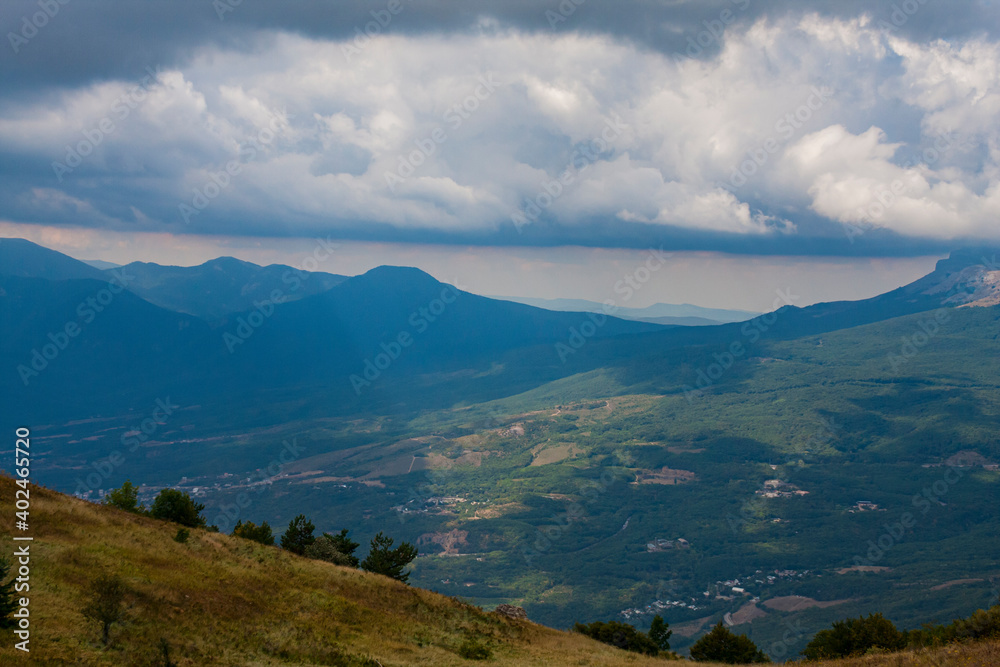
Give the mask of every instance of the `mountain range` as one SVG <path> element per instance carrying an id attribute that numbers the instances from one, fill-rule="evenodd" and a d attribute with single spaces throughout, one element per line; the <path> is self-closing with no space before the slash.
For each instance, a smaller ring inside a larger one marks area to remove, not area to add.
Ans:
<path id="1" fill-rule="evenodd" d="M 0 397 L 5 403 L 4 429 L 30 424 L 35 435 L 33 473 L 41 483 L 91 499 L 131 478 L 148 495 L 165 486 L 182 488 L 206 504 L 209 520 L 225 531 L 239 518 L 281 525 L 304 511 L 324 530 L 352 529 L 363 540 L 387 526 L 422 549 L 413 574 L 417 584 L 488 606 L 506 602 L 523 605 L 532 619 L 557 627 L 614 617 L 643 625 L 656 609 L 666 614 L 681 650 L 717 620 L 727 619 L 773 654 L 798 650 L 813 632 L 846 615 L 884 611 L 905 627 L 928 620 L 928 609 L 963 617 L 993 594 L 1000 500 L 1000 391 L 1000 268 L 990 247 L 958 250 L 918 281 L 870 299 L 797 306 L 794 291 L 775 294 L 774 311 L 742 321 L 688 327 L 550 309 L 471 294 L 410 267 L 380 267 L 353 278 L 223 258 L 185 269 L 140 263 L 102 270 L 28 242 L 0 240 Z M 914 526 L 896 531 L 903 512 L 919 513 Z M 949 466 L 960 468 L 960 482 L 944 475 Z M 789 622 L 805 629 L 784 640 Z"/>

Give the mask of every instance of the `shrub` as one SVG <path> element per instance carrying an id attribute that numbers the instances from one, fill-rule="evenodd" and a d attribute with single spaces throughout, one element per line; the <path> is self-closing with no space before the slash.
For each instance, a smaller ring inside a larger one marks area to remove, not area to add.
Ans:
<path id="1" fill-rule="evenodd" d="M 470 660 L 488 660 L 491 656 L 491 652 L 488 647 L 469 638 L 460 646 L 457 653 L 460 657 Z"/>
<path id="2" fill-rule="evenodd" d="M 406 583 L 410 573 L 402 570 L 415 559 L 419 551 L 411 544 L 404 542 L 394 549 L 392 547 L 394 540 L 380 532 L 371 541 L 369 554 L 360 565 L 364 570 L 393 578 Z"/>
<path id="3" fill-rule="evenodd" d="M 978 610 L 965 619 L 957 619 L 948 625 L 941 625 L 925 624 L 921 630 L 913 630 L 908 633 L 909 644 L 914 647 L 934 646 L 961 641 L 978 640 L 994 637 L 1000 637 L 1000 604 L 985 610 Z"/>
<path id="4" fill-rule="evenodd" d="M 967 619 L 957 619 L 951 624 L 949 633 L 951 641 L 959 641 L 969 639 L 976 640 L 993 637 L 1000 637 L 1000 604 L 987 610 L 977 610 Z"/>
<path id="5" fill-rule="evenodd" d="M 239 537 L 257 542 L 266 545 L 274 545 L 275 541 L 272 529 L 266 521 L 259 526 L 250 521 L 244 522 L 240 519 L 235 526 L 232 532 L 233 536 Z"/>
<path id="6" fill-rule="evenodd" d="M 873 649 L 884 649 L 890 651 L 901 650 L 907 646 L 907 634 L 897 629 L 891 621 L 878 614 L 835 622 L 831 629 L 823 630 L 817 633 L 802 652 L 807 659 L 814 660 L 863 655 Z"/>
<path id="7" fill-rule="evenodd" d="M 631 625 L 615 621 L 605 622 L 597 622 L 586 624 L 576 623 L 573 628 L 574 631 L 592 638 L 603 643 L 625 650 L 650 655 L 656 655 L 660 652 L 657 643 L 644 633 L 637 630 Z"/>
<path id="8" fill-rule="evenodd" d="M 349 529 L 342 529 L 337 535 L 331 535 L 324 532 L 324 536 L 332 540 L 334 547 L 348 558 L 350 567 L 359 567 L 359 560 L 353 553 L 359 548 L 360 543 L 355 542 L 347 537 Z"/>
<path id="9" fill-rule="evenodd" d="M 318 538 L 311 544 L 305 548 L 303 555 L 309 558 L 329 562 L 337 565 L 348 566 L 352 566 L 352 559 L 347 555 L 339 551 L 336 547 L 334 540 L 329 535 L 325 534 Z"/>
<path id="10" fill-rule="evenodd" d="M 90 589 L 91 598 L 89 603 L 83 608 L 82 612 L 85 617 L 101 624 L 103 645 L 108 646 L 110 639 L 110 628 L 115 623 L 119 623 L 127 617 L 124 608 L 124 598 L 127 591 L 125 584 L 118 575 L 102 575 L 92 582 Z"/>
<path id="11" fill-rule="evenodd" d="M 281 538 L 281 547 L 286 550 L 299 555 L 303 555 L 307 547 L 313 543 L 316 539 L 313 534 L 315 527 L 302 513 L 290 521 L 288 528 Z"/>
<path id="12" fill-rule="evenodd" d="M 126 480 L 120 488 L 109 491 L 102 500 L 102 504 L 120 509 L 128 512 L 140 514 L 145 513 L 145 507 L 138 503 L 138 488 L 129 481 L 131 480 Z"/>
<path id="13" fill-rule="evenodd" d="M 192 500 L 187 493 L 174 489 L 162 489 L 154 500 L 149 513 L 153 518 L 175 522 L 187 527 L 202 527 L 206 526 L 206 520 L 201 514 L 205 506 Z"/>
<path id="14" fill-rule="evenodd" d="M 696 661 L 714 661 L 728 664 L 755 663 L 767 663 L 771 661 L 746 635 L 736 635 L 726 628 L 720 621 L 712 630 L 701 638 L 691 647 L 690 654 L 692 659 Z"/>
<path id="15" fill-rule="evenodd" d="M 177 533 L 173 538 L 175 542 L 182 543 L 186 543 L 190 536 L 190 530 L 184 528 L 180 528 Z"/>

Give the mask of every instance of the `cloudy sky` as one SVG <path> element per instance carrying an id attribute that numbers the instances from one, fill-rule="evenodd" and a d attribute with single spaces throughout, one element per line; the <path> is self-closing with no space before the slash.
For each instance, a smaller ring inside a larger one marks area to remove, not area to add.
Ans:
<path id="1" fill-rule="evenodd" d="M 667 300 L 763 309 L 783 282 L 801 286 L 804 301 L 869 295 L 916 278 L 952 247 L 1000 240 L 1000 9 L 989 0 L 818 1 L 750 0 L 354 1 L 150 0 L 6 0 L 0 7 L 6 43 L 0 49 L 0 236 L 22 236 L 84 258 L 196 263 L 220 254 L 293 264 L 317 236 L 341 239 L 344 251 L 330 271 L 352 274 L 382 263 L 411 263 L 485 293 L 605 298 L 610 285 L 651 247 L 673 252 L 673 261 L 635 305 Z"/>

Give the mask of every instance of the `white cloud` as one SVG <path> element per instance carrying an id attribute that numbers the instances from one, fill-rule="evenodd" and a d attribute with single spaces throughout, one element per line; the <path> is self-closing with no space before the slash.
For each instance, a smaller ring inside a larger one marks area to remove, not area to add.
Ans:
<path id="1" fill-rule="evenodd" d="M 996 238 L 1000 175 L 1000 45 L 984 41 L 916 43 L 883 34 L 867 15 L 844 21 L 811 14 L 756 22 L 741 31 L 731 27 L 714 59 L 679 61 L 605 35 L 529 34 L 496 28 L 475 34 L 377 37 L 348 60 L 339 43 L 286 34 L 265 34 L 252 52 L 209 49 L 197 52 L 188 64 L 161 74 L 146 96 L 69 179 L 73 197 L 90 205 L 78 214 L 113 217 L 108 208 L 134 206 L 146 226 L 159 219 L 176 225 L 175 207 L 233 158 L 243 161 L 241 173 L 195 222 L 194 228 L 210 232 L 212 218 L 270 220 L 293 228 L 312 229 L 371 223 L 449 231 L 490 231 L 544 191 L 547 184 L 567 173 L 574 177 L 544 208 L 543 217 L 565 227 L 596 218 L 746 235 L 805 234 L 790 212 L 807 208 L 835 222 L 859 222 L 859 211 L 898 181 L 906 186 L 888 210 L 870 223 L 908 235 L 945 238 L 973 235 Z M 48 100 L 10 106 L 0 119 L 0 143 L 7 151 L 59 160 L 136 82 L 104 82 Z M 288 112 L 290 126 L 248 161 L 240 151 L 273 117 Z M 930 163 L 903 164 L 907 156 L 928 149 L 945 129 L 956 133 L 949 146 Z M 87 185 L 94 176 L 116 178 L 117 190 Z M 400 175 L 399 187 L 387 188 L 386 173 Z M 609 135 L 608 122 L 618 117 L 622 126 Z"/>
<path id="2" fill-rule="evenodd" d="M 933 147 L 929 162 L 898 165 L 891 161 L 900 145 L 887 143 L 885 133 L 874 127 L 856 136 L 838 124 L 806 136 L 788 150 L 784 167 L 812 197 L 811 208 L 821 215 L 851 225 L 853 229 L 886 228 L 904 235 L 941 239 L 972 237 L 997 237 L 996 221 L 1000 215 L 1000 186 L 993 184 L 979 195 L 955 177 L 956 172 L 937 169 L 936 164 L 943 161 L 955 138 L 941 137 Z"/>

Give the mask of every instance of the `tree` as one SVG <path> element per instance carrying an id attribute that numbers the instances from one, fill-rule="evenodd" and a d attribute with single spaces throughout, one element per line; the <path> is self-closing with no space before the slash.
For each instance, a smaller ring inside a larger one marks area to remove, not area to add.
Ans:
<path id="1" fill-rule="evenodd" d="M 726 628 L 720 621 L 712 630 L 697 641 L 690 649 L 691 658 L 696 661 L 712 661 L 730 664 L 767 663 L 771 660 L 745 635 L 736 635 Z"/>
<path id="2" fill-rule="evenodd" d="M 239 520 L 232 531 L 232 535 L 257 542 L 266 545 L 273 545 L 275 541 L 272 529 L 266 521 L 259 526 L 250 521 L 244 522 Z"/>
<path id="3" fill-rule="evenodd" d="M 985 610 L 979 609 L 967 618 L 954 619 L 949 625 L 937 625 L 930 623 L 925 623 L 921 629 L 906 632 L 907 643 L 910 648 L 934 646 L 972 640 L 980 640 L 993 637 L 1000 638 L 1000 603 Z"/>
<path id="4" fill-rule="evenodd" d="M 355 542 L 347 537 L 349 529 L 342 529 L 337 535 L 331 535 L 324 532 L 324 536 L 329 537 L 332 541 L 335 548 L 349 559 L 349 565 L 355 567 L 359 567 L 359 560 L 353 553 L 360 547 L 360 543 Z"/>
<path id="5" fill-rule="evenodd" d="M 14 593 L 15 581 L 13 577 L 10 581 L 5 584 L 0 585 L 0 628 L 4 629 L 8 629 L 16 627 L 17 623 L 11 615 L 18 609 L 18 603 Z M 0 582 L 7 578 L 11 568 L 11 563 L 4 559 L 0 559 Z"/>
<path id="6" fill-rule="evenodd" d="M 834 622 L 832 628 L 819 631 L 802 651 L 802 655 L 811 660 L 826 658 L 835 658 L 862 655 L 872 648 L 879 648 L 889 650 L 901 650 L 907 646 L 907 634 L 898 630 L 891 621 L 883 617 L 880 612 L 869 616 Z"/>
<path id="7" fill-rule="evenodd" d="M 123 581 L 118 575 L 100 575 L 90 586 L 91 600 L 82 611 L 84 616 L 101 624 L 103 643 L 106 647 L 109 643 L 109 635 L 112 624 L 119 623 L 125 619 L 124 599 L 127 589 Z"/>
<path id="8" fill-rule="evenodd" d="M 980 640 L 990 637 L 1000 637 L 1000 606 L 994 606 L 986 610 L 979 609 L 966 619 L 956 619 L 946 628 L 950 641 Z"/>
<path id="9" fill-rule="evenodd" d="M 669 630 L 669 626 L 660 615 L 656 615 L 653 619 L 648 634 L 649 638 L 656 644 L 661 651 L 669 651 L 670 647 L 669 640 L 673 632 Z"/>
<path id="10" fill-rule="evenodd" d="M 145 507 L 138 503 L 138 487 L 132 484 L 130 480 L 126 480 L 119 489 L 113 489 L 102 499 L 102 504 L 120 509 L 127 512 L 141 514 L 145 512 Z"/>
<path id="11" fill-rule="evenodd" d="M 335 542 L 329 534 L 326 534 L 316 539 L 313 543 L 306 547 L 303 555 L 309 558 L 324 561 L 343 566 L 352 566 L 351 558 L 337 549 Z"/>
<path id="12" fill-rule="evenodd" d="M 204 504 L 195 502 L 187 493 L 174 489 L 162 489 L 154 500 L 149 513 L 153 518 L 175 522 L 188 527 L 204 527 L 206 523 L 206 518 L 200 514 L 205 508 Z"/>
<path id="13" fill-rule="evenodd" d="M 307 547 L 317 540 L 313 535 L 315 527 L 302 513 L 293 519 L 289 524 L 288 528 L 281 538 L 281 547 L 286 550 L 299 555 L 303 555 Z"/>
<path id="14" fill-rule="evenodd" d="M 407 582 L 410 572 L 403 573 L 403 569 L 417 557 L 418 551 L 416 547 L 404 541 L 394 549 L 392 547 L 394 540 L 380 532 L 371 541 L 369 554 L 360 565 L 361 569 L 393 578 L 405 583 Z"/>
<path id="15" fill-rule="evenodd" d="M 649 655 L 657 655 L 660 649 L 654 640 L 631 625 L 615 621 L 605 622 L 598 621 L 586 625 L 579 623 L 575 624 L 573 630 L 606 644 L 628 651 Z"/>

